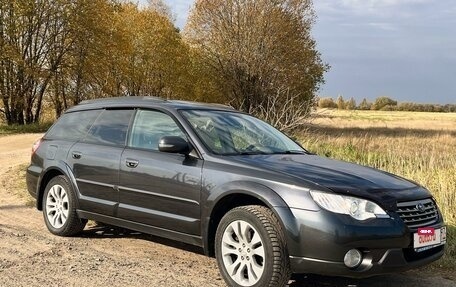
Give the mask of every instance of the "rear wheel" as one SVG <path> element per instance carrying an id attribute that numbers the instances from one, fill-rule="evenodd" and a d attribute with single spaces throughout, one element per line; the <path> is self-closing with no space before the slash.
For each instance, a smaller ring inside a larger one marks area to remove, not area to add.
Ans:
<path id="1" fill-rule="evenodd" d="M 216 256 L 218 265 L 222 275 L 226 282 L 230 286 L 250 287 L 265 286 L 285 286 L 290 276 L 290 268 L 288 254 L 286 249 L 286 245 L 281 227 L 277 219 L 271 210 L 262 206 L 242 206 L 234 209 L 228 212 L 222 219 L 218 227 L 216 235 Z"/>
<path id="2" fill-rule="evenodd" d="M 83 230 L 87 222 L 87 220 L 79 218 L 76 212 L 76 208 L 77 200 L 72 187 L 68 180 L 65 176 L 56 176 L 47 185 L 44 193 L 43 206 L 43 213 L 45 222 L 47 227 L 51 233 L 61 236 L 71 236 L 75 235 Z"/>

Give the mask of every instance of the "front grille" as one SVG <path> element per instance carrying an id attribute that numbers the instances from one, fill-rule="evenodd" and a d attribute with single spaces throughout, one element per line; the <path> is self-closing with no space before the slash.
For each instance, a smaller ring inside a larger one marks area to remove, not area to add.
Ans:
<path id="1" fill-rule="evenodd" d="M 432 199 L 426 199 L 422 200 L 397 203 L 398 210 L 397 211 L 399 215 L 407 226 L 411 228 L 424 227 L 432 224 L 437 221 L 438 217 L 437 207 L 435 203 Z"/>

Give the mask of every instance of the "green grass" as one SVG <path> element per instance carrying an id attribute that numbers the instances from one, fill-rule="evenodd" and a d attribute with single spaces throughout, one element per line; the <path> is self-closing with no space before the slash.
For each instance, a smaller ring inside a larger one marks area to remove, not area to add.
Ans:
<path id="1" fill-rule="evenodd" d="M 447 228 L 447 244 L 444 257 L 441 261 L 434 263 L 434 267 L 435 267 L 439 268 L 440 266 L 450 271 L 452 271 L 456 270 L 456 226 L 452 225 L 448 225 Z M 456 274 L 453 274 L 454 277 L 456 277 Z"/>
<path id="2" fill-rule="evenodd" d="M 45 122 L 47 123 L 39 123 L 24 125 L 0 125 L 0 135 L 20 134 L 25 133 L 42 133 L 46 131 L 54 123 L 50 122 Z"/>

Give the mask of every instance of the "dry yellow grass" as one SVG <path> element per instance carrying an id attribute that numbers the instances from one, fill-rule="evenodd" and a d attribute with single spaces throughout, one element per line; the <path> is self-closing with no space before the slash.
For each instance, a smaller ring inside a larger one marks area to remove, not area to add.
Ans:
<path id="1" fill-rule="evenodd" d="M 319 110 L 316 114 L 308 130 L 300 134 L 299 138 L 303 145 L 313 152 L 339 159 L 360 163 L 394 173 L 419 183 L 430 190 L 438 202 L 449 228 L 448 245 L 445 259 L 439 263 L 453 270 L 456 265 L 456 139 L 456 114 L 401 112 L 363 111 L 341 111 Z"/>
<path id="2" fill-rule="evenodd" d="M 419 112 L 376 111 L 354 111 L 338 110 L 320 109 L 313 114 L 312 124 L 343 128 L 395 128 L 419 130 L 425 130 L 456 131 L 456 113 L 441 113 Z"/>

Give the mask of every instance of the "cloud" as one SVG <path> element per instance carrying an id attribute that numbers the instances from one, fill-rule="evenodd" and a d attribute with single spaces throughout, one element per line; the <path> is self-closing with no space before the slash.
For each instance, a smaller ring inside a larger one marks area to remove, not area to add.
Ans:
<path id="1" fill-rule="evenodd" d="M 434 0 L 320 0 L 314 1 L 314 5 L 319 12 L 332 14 L 345 14 L 348 16 L 353 15 L 358 16 L 385 17 L 387 18 L 392 16 L 401 17 L 406 17 L 411 15 L 410 10 L 414 10 L 415 8 L 429 5 L 433 5 Z"/>
<path id="2" fill-rule="evenodd" d="M 165 0 L 165 3 L 170 6 L 172 10 L 176 17 L 176 24 L 179 28 L 183 28 L 187 20 L 189 11 L 192 6 L 194 2 L 193 0 Z"/>
<path id="3" fill-rule="evenodd" d="M 453 102 L 456 89 L 449 77 L 456 74 L 456 57 L 453 52 L 456 48 L 456 40 L 454 36 L 456 24 L 456 3 L 452 0 L 315 0 L 314 4 L 318 19 L 313 32 L 324 58 L 333 67 L 326 77 L 326 84 L 321 92 L 332 97 L 340 93 L 358 97 L 365 96 L 374 97 L 381 93 L 386 93 L 396 96 L 400 100 L 428 100 L 430 89 L 434 92 L 432 101 L 441 102 Z"/>
<path id="4" fill-rule="evenodd" d="M 368 25 L 375 28 L 387 31 L 397 31 L 397 27 L 393 24 L 392 23 L 380 22 L 371 22 L 366 25 Z"/>
<path id="5" fill-rule="evenodd" d="M 339 1 L 344 5 L 347 6 L 360 7 L 358 6 L 370 7 L 374 8 L 375 7 L 387 7 L 404 5 L 419 4 L 425 3 L 432 2 L 432 0 L 343 0 Z M 336 2 L 338 1 L 333 1 Z"/>

